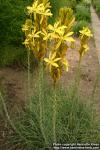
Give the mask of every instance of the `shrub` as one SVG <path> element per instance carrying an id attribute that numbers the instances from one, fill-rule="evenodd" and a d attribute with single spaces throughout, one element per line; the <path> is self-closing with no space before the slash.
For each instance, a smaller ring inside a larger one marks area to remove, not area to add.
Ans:
<path id="1" fill-rule="evenodd" d="M 2 41 L 0 47 L 0 68 L 2 65 L 2 67 L 4 66 L 16 64 L 17 65 L 22 65 L 26 66 L 27 62 L 27 52 L 23 46 L 22 47 L 23 36 L 22 29 L 22 25 L 24 21 L 26 16 L 25 11 L 25 7 L 32 1 L 27 0 L 27 1 L 22 0 L 16 1 L 10 0 L 6 0 L 4 1 L 0 0 L 0 30 L 0 41 Z M 31 62 L 33 66 L 33 62 L 34 62 L 34 67 L 37 63 L 36 59 L 33 60 L 36 60 Z M 32 57 L 34 57 L 33 54 Z"/>
<path id="2" fill-rule="evenodd" d="M 79 31 L 84 27 L 88 26 L 88 22 L 83 20 L 84 21 L 80 21 L 76 22 L 76 23 L 73 28 L 73 32 L 74 31 L 76 35 L 79 35 Z"/>
<path id="3" fill-rule="evenodd" d="M 28 3 L 28 1 L 18 0 L 20 1 L 6 0 L 4 1 L 0 0 L 0 11 L 1 9 L 0 18 L 0 27 L 2 30 L 0 34 L 1 35 L 0 37 L 0 41 L 1 39 L 3 44 L 3 42 L 6 43 L 12 43 L 17 45 L 21 45 L 22 39 L 23 39 L 23 35 L 21 30 L 21 26 L 25 19 L 25 15 L 26 16 L 24 11 L 25 7 Z"/>
<path id="4" fill-rule="evenodd" d="M 92 21 L 91 20 L 91 17 L 89 8 L 83 5 L 84 4 L 80 4 L 76 6 L 76 19 L 77 21 L 84 20 L 88 22 Z"/>

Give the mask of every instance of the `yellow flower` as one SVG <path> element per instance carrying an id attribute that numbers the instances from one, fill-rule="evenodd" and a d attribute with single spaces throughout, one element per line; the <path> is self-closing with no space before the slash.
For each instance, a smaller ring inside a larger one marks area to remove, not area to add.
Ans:
<path id="1" fill-rule="evenodd" d="M 64 33 L 64 31 L 67 27 L 63 25 L 61 26 L 60 27 L 60 22 L 59 21 L 55 23 L 53 27 L 50 23 L 48 26 L 48 29 L 53 32 L 53 34 L 57 33 L 58 34 L 62 34 L 63 31 Z"/>
<path id="2" fill-rule="evenodd" d="M 58 68 L 60 66 L 56 63 L 60 60 L 62 59 L 60 58 L 56 58 L 56 52 L 52 53 L 54 54 L 50 53 L 49 58 L 44 58 L 44 61 L 49 65 L 50 71 L 51 73 L 51 68 L 53 67 Z"/>
<path id="3" fill-rule="evenodd" d="M 32 15 L 33 11 L 33 7 L 29 6 L 27 6 L 27 11 L 29 15 Z"/>
<path id="4" fill-rule="evenodd" d="M 25 25 L 22 26 L 22 31 L 25 32 L 29 30 L 29 26 L 25 24 Z"/>
<path id="5" fill-rule="evenodd" d="M 59 21 L 55 23 L 54 26 L 50 25 L 49 24 L 48 28 L 51 32 L 51 39 L 58 39 L 57 46 L 56 44 L 56 49 L 58 49 L 62 43 L 67 42 L 74 42 L 75 40 L 71 37 L 73 34 L 73 32 L 67 32 L 69 33 L 65 34 L 65 29 L 67 29 L 67 26 L 61 25 L 63 26 L 60 26 L 60 22 Z"/>
<path id="6" fill-rule="evenodd" d="M 43 2 L 45 6 L 46 10 L 48 8 L 52 8 L 51 7 L 49 0 L 44 0 Z"/>
<path id="7" fill-rule="evenodd" d="M 32 37 L 37 38 L 39 38 L 39 34 L 42 32 L 40 31 L 37 32 L 35 26 L 33 31 L 32 29 Z"/>
<path id="8" fill-rule="evenodd" d="M 25 34 L 29 32 L 33 26 L 32 25 L 32 20 L 28 19 L 24 22 L 26 23 L 22 26 L 22 31 L 26 33 Z"/>
<path id="9" fill-rule="evenodd" d="M 25 39 L 25 41 L 23 43 L 26 47 L 27 48 L 31 47 L 29 45 L 29 39 Z"/>
<path id="10" fill-rule="evenodd" d="M 41 37 L 38 35 L 42 32 L 40 31 L 37 32 L 35 26 L 33 31 L 32 29 L 32 33 L 28 35 L 28 38 L 32 40 L 33 46 L 35 45 L 35 39 Z"/>
<path id="11" fill-rule="evenodd" d="M 43 40 L 48 40 L 50 37 L 50 33 L 49 33 L 44 29 L 43 28 L 41 33 L 43 36 Z"/>
<path id="12" fill-rule="evenodd" d="M 71 37 L 73 34 L 73 32 L 70 32 L 64 35 L 64 32 L 61 32 L 63 33 L 59 35 L 58 38 L 58 42 L 56 46 L 56 49 L 58 49 L 61 44 L 65 42 L 74 42 L 75 41 L 73 37 Z"/>
<path id="13" fill-rule="evenodd" d="M 39 4 L 38 0 L 34 2 L 31 8 L 29 5 L 27 8 L 29 16 L 30 15 L 34 14 L 34 18 L 36 19 L 36 14 L 40 14 L 46 16 L 52 16 L 52 14 L 50 10 L 49 8 L 48 10 L 49 4 L 48 2 L 46 6 L 46 3 L 44 6 L 44 3 L 41 3 Z"/>
<path id="14" fill-rule="evenodd" d="M 79 31 L 82 37 L 84 36 L 88 37 L 92 37 L 93 36 L 90 29 L 87 27 L 82 27 L 84 28 L 80 31 Z"/>

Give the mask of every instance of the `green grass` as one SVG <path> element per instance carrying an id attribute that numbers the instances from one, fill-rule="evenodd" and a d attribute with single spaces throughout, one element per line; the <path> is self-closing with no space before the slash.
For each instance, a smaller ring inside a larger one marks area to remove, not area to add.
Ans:
<path id="1" fill-rule="evenodd" d="M 78 21 L 83 20 L 89 22 L 91 21 L 91 17 L 89 8 L 86 6 L 82 4 L 78 4 L 76 7 L 76 20 Z"/>
<path id="2" fill-rule="evenodd" d="M 53 149 L 48 147 L 51 147 L 53 142 L 53 127 L 52 123 L 53 123 L 52 119 L 53 113 L 53 105 L 55 92 L 50 83 L 44 83 L 46 84 L 42 84 L 41 89 L 42 94 L 41 98 L 42 106 L 42 124 L 43 128 L 41 130 L 41 127 L 39 117 L 39 90 L 37 85 L 37 87 L 32 98 L 31 99 L 31 105 L 27 105 L 22 113 L 16 118 L 15 116 L 12 121 L 15 131 L 13 131 L 11 135 L 10 133 L 9 140 L 10 148 L 13 147 L 13 149 L 19 149 L 17 148 L 22 147 L 26 150 L 34 150 L 32 149 L 38 150 L 42 149 L 43 150 L 48 149 L 46 150 Z M 98 143 L 100 140 L 100 135 L 98 131 L 97 125 L 94 118 L 93 117 L 93 110 L 92 106 L 88 103 L 84 102 L 79 96 L 76 90 L 77 89 L 73 86 L 69 88 L 60 88 L 60 85 L 56 90 L 57 109 L 56 116 L 56 132 L 57 142 L 60 143 L 77 143 L 75 142 L 81 143 L 85 143 L 94 142 Z"/>

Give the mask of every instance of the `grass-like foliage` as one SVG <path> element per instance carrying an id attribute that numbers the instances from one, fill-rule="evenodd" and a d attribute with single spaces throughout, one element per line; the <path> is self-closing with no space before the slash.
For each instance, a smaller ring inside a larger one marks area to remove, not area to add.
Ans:
<path id="1" fill-rule="evenodd" d="M 83 20 L 87 21 L 88 22 L 92 21 L 91 20 L 91 17 L 89 8 L 86 6 L 82 4 L 78 4 L 76 7 L 76 18 L 78 21 Z"/>
<path id="2" fill-rule="evenodd" d="M 56 111 L 56 141 L 59 143 L 73 143 L 78 142 L 82 143 L 93 142 L 99 142 L 100 139 L 99 134 L 95 121 L 93 117 L 93 109 L 91 106 L 91 104 L 85 103 L 80 98 L 75 87 L 75 85 L 69 88 L 62 88 L 58 87 L 55 92 L 53 88 L 51 87 L 50 83 L 44 83 L 46 84 L 42 84 L 42 97 L 41 95 L 42 107 L 43 111 L 42 112 L 42 130 L 41 127 L 39 117 L 39 99 L 40 93 L 37 91 L 39 91 L 39 87 L 38 85 L 36 89 L 34 95 L 31 99 L 31 105 L 27 105 L 24 110 L 22 114 L 18 117 L 13 119 L 12 121 L 14 128 L 13 134 L 11 134 L 9 138 L 10 140 L 10 147 L 13 147 L 13 149 L 18 149 L 19 147 L 23 147 L 23 149 L 28 150 L 34 150 L 32 149 L 38 150 L 42 149 L 43 150 L 47 149 L 48 150 L 52 150 L 53 138 L 53 124 L 52 124 L 53 107 L 54 96 L 56 91 L 57 108 Z"/>

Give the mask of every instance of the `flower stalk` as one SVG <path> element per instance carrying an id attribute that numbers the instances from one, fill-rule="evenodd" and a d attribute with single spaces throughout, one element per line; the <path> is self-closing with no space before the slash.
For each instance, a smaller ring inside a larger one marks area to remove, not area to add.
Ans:
<path id="1" fill-rule="evenodd" d="M 52 117 L 53 125 L 53 142 L 56 143 L 57 142 L 56 135 L 56 121 L 57 107 L 57 101 L 56 88 L 54 83 L 54 94 L 53 107 L 53 119 Z"/>

